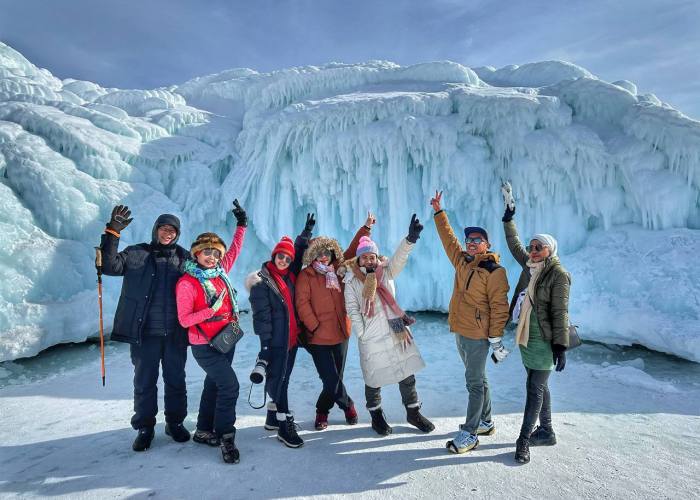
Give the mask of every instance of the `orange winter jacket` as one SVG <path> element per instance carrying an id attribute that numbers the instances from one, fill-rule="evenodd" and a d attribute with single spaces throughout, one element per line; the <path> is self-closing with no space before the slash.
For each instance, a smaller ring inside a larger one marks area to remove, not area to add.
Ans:
<path id="1" fill-rule="evenodd" d="M 331 263 L 336 270 L 347 259 L 354 257 L 361 236 L 369 236 L 370 231 L 363 225 L 357 232 L 346 251 L 342 252 L 337 241 L 330 238 L 321 237 L 313 239 L 304 255 L 304 262 L 307 266 L 297 277 L 295 301 L 298 316 L 306 331 L 309 344 L 320 345 L 334 345 L 344 342 L 350 337 L 351 329 L 351 323 L 346 311 L 343 279 L 339 276 L 340 291 L 333 289 L 326 288 L 326 277 L 314 269 L 311 264 L 321 250 L 326 249 L 332 250 L 336 257 Z"/>
<path id="2" fill-rule="evenodd" d="M 509 318 L 509 305 L 507 296 L 509 289 L 506 271 L 499 263 L 499 255 L 492 252 L 476 255 L 470 262 L 449 223 L 447 215 L 443 210 L 433 216 L 437 230 L 446 253 L 455 270 L 454 288 L 449 307 L 448 323 L 451 331 L 470 339 L 486 339 L 490 337 L 501 337 Z"/>

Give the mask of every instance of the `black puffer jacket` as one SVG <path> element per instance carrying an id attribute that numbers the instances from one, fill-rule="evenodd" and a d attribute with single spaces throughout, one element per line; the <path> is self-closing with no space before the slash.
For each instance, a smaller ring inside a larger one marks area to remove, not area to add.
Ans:
<path id="1" fill-rule="evenodd" d="M 263 264 L 260 271 L 249 276 L 247 282 L 250 292 L 249 298 L 253 315 L 253 323 L 255 334 L 259 336 L 261 343 L 269 342 L 271 347 L 287 348 L 289 339 L 289 327 L 288 312 L 283 297 L 270 273 Z M 294 304 L 295 290 L 291 275 L 297 276 L 301 269 L 304 252 L 308 246 L 311 235 L 303 232 L 295 239 L 295 258 L 289 268 L 289 272 L 284 279 Z M 295 320 L 298 321 L 295 310 Z"/>
<path id="2" fill-rule="evenodd" d="M 163 214 L 154 222 L 151 244 L 143 243 L 130 246 L 118 253 L 119 238 L 109 233 L 103 234 L 101 244 L 103 260 L 103 274 L 111 276 L 124 276 L 121 292 L 115 316 L 111 339 L 134 344 L 140 343 L 151 309 L 154 293 L 165 294 L 156 300 L 158 312 L 172 317 L 162 317 L 163 326 L 173 326 L 173 340 L 187 345 L 186 331 L 179 325 L 175 303 L 175 284 L 184 271 L 184 263 L 189 257 L 189 251 L 176 244 L 180 234 L 180 221 L 175 215 Z M 177 237 L 168 247 L 158 244 L 157 233 L 158 226 L 171 225 L 177 229 Z M 160 266 L 162 275 L 160 280 L 156 279 L 158 275 L 155 254 L 163 255 L 166 259 L 166 266 Z M 172 286 L 156 287 L 156 283 L 172 284 Z"/>

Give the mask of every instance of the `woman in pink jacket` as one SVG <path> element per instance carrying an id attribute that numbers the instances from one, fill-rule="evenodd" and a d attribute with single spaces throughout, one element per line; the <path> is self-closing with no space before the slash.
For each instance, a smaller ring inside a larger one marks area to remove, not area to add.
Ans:
<path id="1" fill-rule="evenodd" d="M 238 313 L 236 294 L 227 276 L 240 252 L 247 225 L 247 215 L 235 199 L 233 213 L 237 220 L 237 228 L 228 251 L 222 239 L 214 233 L 201 233 L 192 245 L 190 252 L 193 260 L 188 260 L 185 265 L 185 273 L 176 284 L 176 295 L 179 321 L 187 330 L 194 358 L 206 374 L 200 404 L 196 432 L 192 438 L 196 442 L 220 447 L 225 463 L 239 463 L 239 452 L 235 445 L 235 407 L 239 392 L 239 384 L 232 366 L 235 347 L 225 354 L 211 347 L 208 342 L 229 323 L 238 323 Z"/>

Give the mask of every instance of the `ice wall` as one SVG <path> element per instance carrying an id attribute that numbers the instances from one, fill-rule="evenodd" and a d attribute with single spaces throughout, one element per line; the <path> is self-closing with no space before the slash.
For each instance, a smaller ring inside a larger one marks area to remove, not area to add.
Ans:
<path id="1" fill-rule="evenodd" d="M 228 208 L 236 196 L 249 212 L 251 226 L 242 257 L 233 272 L 234 284 L 263 261 L 281 234 L 297 234 L 308 210 L 318 213 L 317 234 L 331 235 L 347 243 L 370 209 L 378 215 L 374 236 L 384 253 L 390 253 L 406 232 L 413 211 L 425 221 L 426 228 L 399 283 L 399 300 L 406 309 L 445 309 L 451 293 L 452 271 L 435 233 L 428 201 L 435 188 L 445 190 L 444 203 L 457 233 L 465 224 L 486 226 L 515 283 L 517 272 L 502 240 L 500 179 L 511 179 L 518 202 L 516 221 L 524 237 L 534 232 L 551 232 L 559 239 L 563 262 L 573 271 L 572 317 L 588 338 L 624 343 L 639 343 L 700 362 L 700 301 L 693 281 L 671 301 L 656 301 L 648 294 L 653 276 L 665 276 L 666 260 L 638 257 L 636 250 L 648 240 L 661 249 L 670 231 L 679 231 L 696 251 L 700 224 L 700 125 L 650 95 L 639 96 L 632 82 L 606 83 L 573 64 L 557 62 L 472 70 L 455 63 L 439 62 L 403 67 L 385 61 L 295 68 L 263 74 L 245 68 L 202 77 L 169 89 L 141 90 L 105 89 L 91 82 L 59 81 L 5 45 L 0 45 L 0 174 L 3 205 L 13 208 L 0 236 L 0 272 L 19 285 L 0 287 L 7 308 L 0 308 L 0 360 L 29 355 L 56 342 L 83 338 L 97 330 L 92 251 L 113 204 L 128 203 L 137 218 L 124 234 L 124 244 L 148 240 L 153 219 L 162 211 L 182 215 L 185 246 L 199 231 L 216 230 L 229 239 L 234 227 Z M 35 241 L 41 265 L 28 264 L 15 239 Z M 106 316 L 110 321 L 120 284 L 118 279 L 106 280 Z M 673 272 L 691 269 L 690 252 L 678 252 Z M 634 236 L 633 240 L 617 237 L 620 248 L 605 244 L 622 230 Z M 641 312 L 656 321 L 628 323 Z M 609 273 L 631 278 L 610 284 Z"/>

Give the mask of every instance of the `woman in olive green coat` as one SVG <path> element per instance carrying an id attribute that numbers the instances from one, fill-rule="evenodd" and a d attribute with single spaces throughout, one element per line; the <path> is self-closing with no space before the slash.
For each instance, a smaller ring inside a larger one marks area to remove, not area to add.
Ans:
<path id="1" fill-rule="evenodd" d="M 569 322 L 568 307 L 570 276 L 562 266 L 557 255 L 557 241 L 550 235 L 542 233 L 533 235 L 528 246 L 524 247 L 519 238 L 515 224 L 512 219 L 516 209 L 507 207 L 503 219 L 506 239 L 510 252 L 523 269 L 511 304 L 512 318 L 517 323 L 516 338 L 527 373 L 527 399 L 519 438 L 516 443 L 515 460 L 520 463 L 528 463 L 530 458 L 529 446 L 555 445 L 556 439 L 552 426 L 550 393 L 548 387 L 548 379 L 552 369 L 556 366 L 556 371 L 563 371 L 566 361 L 565 352 L 569 344 L 568 333 Z M 539 418 L 540 425 L 533 432 L 533 428 Z"/>

